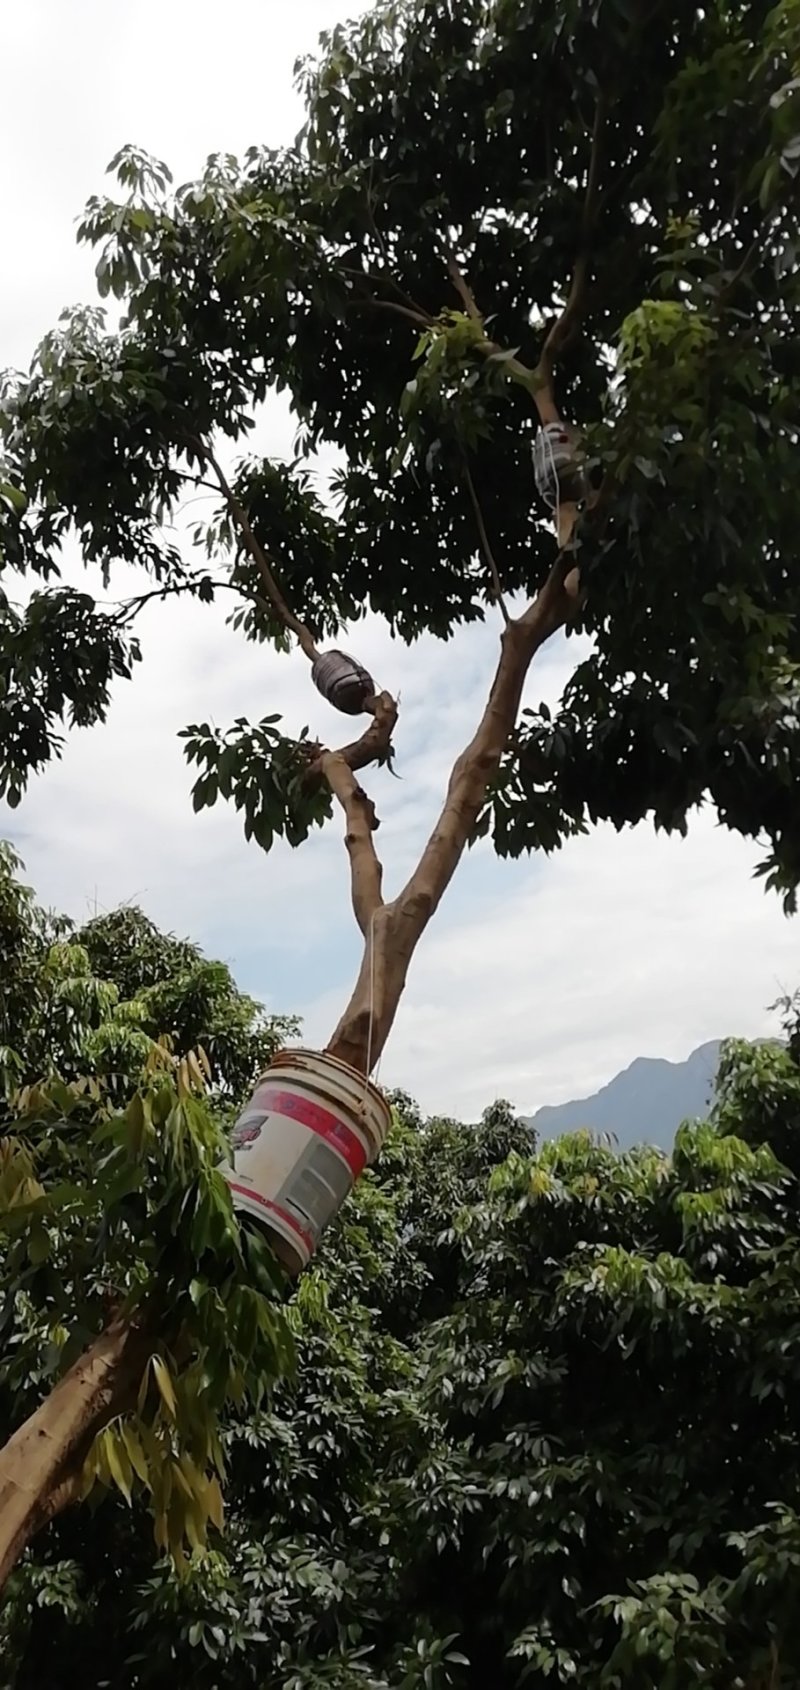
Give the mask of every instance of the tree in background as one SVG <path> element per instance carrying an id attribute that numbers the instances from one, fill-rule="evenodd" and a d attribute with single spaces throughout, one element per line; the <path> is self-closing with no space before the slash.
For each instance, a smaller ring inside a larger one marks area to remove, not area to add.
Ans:
<path id="1" fill-rule="evenodd" d="M 300 1032 L 295 1017 L 268 1016 L 259 1003 L 239 991 L 226 964 L 207 960 L 197 945 L 162 933 L 136 906 L 126 906 L 78 926 L 66 918 L 43 911 L 19 877 L 22 863 L 9 846 L 0 842 L 0 939 L 3 973 L 0 995 L 0 1055 L 5 1083 L 30 1083 L 52 1074 L 73 1080 L 87 1074 L 101 1074 L 112 1089 L 137 1083 L 160 1040 L 180 1059 L 201 1045 L 208 1059 L 210 1087 L 215 1098 L 239 1105 L 279 1046 Z"/>
<path id="2" fill-rule="evenodd" d="M 16 1483 L 13 1456 L 33 1436 L 51 1475 L 52 1511 L 43 1503 L 33 1512 L 34 1527 L 94 1485 L 129 1493 L 137 1484 L 150 1496 L 158 1540 L 181 1560 L 184 1546 L 202 1542 L 209 1520 L 221 1521 L 222 1455 L 216 1428 L 220 1407 L 250 1391 L 256 1401 L 267 1380 L 291 1364 L 291 1335 L 281 1308 L 283 1286 L 267 1247 L 238 1230 L 218 1162 L 227 1149 L 221 1121 L 297 1023 L 293 1018 L 270 1017 L 237 989 L 225 965 L 206 961 L 197 947 L 163 934 L 137 910 L 122 909 L 80 928 L 42 911 L 19 878 L 20 860 L 4 845 L 0 849 L 0 1232 L 0 1426 L 9 1440 L 0 1462 L 0 1500 L 5 1536 L 0 1574 L 3 1578 L 30 1534 L 30 1502 Z M 47 1414 L 26 1430 L 26 1417 L 46 1392 Z"/>
<path id="3" fill-rule="evenodd" d="M 406 0 L 333 32 L 303 76 L 308 120 L 295 148 L 212 158 L 200 182 L 171 193 L 167 169 L 126 148 L 114 162 L 124 199 L 91 201 L 80 233 L 99 248 L 98 285 L 125 305 L 118 331 L 97 308 L 70 313 L 39 348 L 29 375 L 8 380 L 4 403 L 3 557 L 36 587 L 24 610 L 3 600 L 0 716 L 4 790 L 18 804 L 28 774 L 58 750 L 58 722 L 102 719 L 113 682 L 137 660 L 135 616 L 149 599 L 238 593 L 233 619 L 244 635 L 284 651 L 296 641 L 326 697 L 370 721 L 363 735 L 334 751 L 269 715 L 221 733 L 202 721 L 185 730 L 197 809 L 230 798 L 264 850 L 280 835 L 296 846 L 339 805 L 344 815 L 354 913 L 365 942 L 359 977 L 327 1049 L 366 1074 L 385 1046 L 415 949 L 471 839 L 489 831 L 500 854 L 552 849 L 597 818 L 683 830 L 693 807 L 710 800 L 726 825 L 769 842 L 762 870 L 792 905 L 800 866 L 797 808 L 797 477 L 798 268 L 792 194 L 800 163 L 800 14 L 796 0 L 774 6 L 578 4 L 516 0 Z M 384 901 L 374 805 L 359 781 L 365 767 L 392 767 L 397 702 L 356 664 L 332 662 L 324 645 L 369 606 L 406 642 L 426 631 L 446 641 L 466 623 L 490 615 L 500 628 L 500 656 L 475 735 L 452 769 L 440 815 L 408 884 Z M 590 634 L 591 655 L 576 666 L 554 719 L 543 709 L 518 716 L 532 658 L 557 631 Z M 139 565 L 151 582 L 127 605 L 105 607 L 58 579 L 61 545 L 70 533 L 111 582 L 118 562 Z M 298 424 L 296 464 L 227 460 L 271 391 L 288 393 Z M 163 530 L 198 484 L 219 495 L 218 515 L 194 532 L 199 552 L 184 558 Z M 323 445 L 340 453 L 331 509 L 314 494 L 306 461 Z M 538 475 L 558 534 L 534 506 L 530 450 L 539 423 Z"/>
<path id="4" fill-rule="evenodd" d="M 222 1435 L 228 1463 L 226 1536 L 179 1581 L 166 1560 L 154 1564 L 150 1524 L 140 1498 L 65 1514 L 9 1583 L 2 1624 L 3 1690 L 98 1688 L 112 1675 L 120 1690 L 168 1690 L 174 1683 L 259 1690 L 524 1690 L 529 1684 L 664 1690 L 794 1690 L 800 1671 L 796 1584 L 800 1552 L 800 1292 L 797 1176 L 778 1163 L 768 1141 L 797 1125 L 800 1068 L 784 1048 L 740 1043 L 726 1047 L 716 1120 L 680 1129 L 673 1159 L 647 1147 L 617 1155 L 580 1134 L 534 1151 L 532 1136 L 508 1115 L 487 1111 L 478 1127 L 423 1119 L 407 1097 L 379 1165 L 364 1176 L 298 1288 L 289 1313 L 298 1356 L 295 1378 L 279 1382 L 261 1410 L 228 1414 Z"/>

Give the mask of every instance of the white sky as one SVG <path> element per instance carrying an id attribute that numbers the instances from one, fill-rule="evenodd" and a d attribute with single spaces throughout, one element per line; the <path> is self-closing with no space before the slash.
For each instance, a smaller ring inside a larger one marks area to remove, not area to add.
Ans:
<path id="1" fill-rule="evenodd" d="M 415 1093 L 425 1109 L 472 1116 L 499 1093 L 523 1111 L 590 1093 L 640 1054 L 679 1060 L 707 1038 L 774 1031 L 766 1006 L 798 980 L 796 929 L 750 877 L 758 852 L 719 829 L 708 814 L 694 824 L 688 842 L 667 841 L 643 827 L 619 836 L 604 828 L 551 859 L 504 865 L 484 845 L 469 855 L 420 949 L 379 1077 Z M 307 1040 L 324 1043 L 345 1000 L 359 955 L 338 821 L 301 851 L 276 850 L 267 858 L 244 842 L 238 817 L 228 807 L 194 818 L 177 731 L 189 722 L 284 710 L 290 728 L 308 724 L 333 739 L 337 720 L 310 687 L 305 663 L 263 654 L 225 628 L 222 607 L 156 606 L 142 630 L 146 656 L 133 684 L 119 686 L 107 726 L 72 736 L 62 761 L 34 783 L 20 810 L 0 816 L 0 833 L 16 840 L 40 898 L 77 916 L 136 900 L 162 925 L 189 935 L 231 963 L 240 983 L 274 1008 L 303 1014 Z M 302 118 L 292 87 L 292 62 L 345 13 L 364 9 L 351 0 L 228 0 L 223 9 L 200 0 L 70 0 L 29 0 L 3 14 L 4 84 L 0 124 L 0 179 L 6 256 L 0 299 L 0 365 L 22 365 L 63 306 L 94 297 L 92 256 L 74 244 L 74 222 L 89 194 L 104 189 L 104 166 L 122 143 L 134 142 L 168 161 L 178 182 L 197 174 L 207 154 L 290 139 Z M 426 640 L 408 652 L 372 620 L 350 642 L 384 687 L 402 692 L 397 782 L 380 772 L 368 781 L 383 822 L 379 836 L 388 892 L 400 884 L 434 820 L 452 757 L 471 734 L 495 659 L 497 627 L 472 630 L 444 648 Z M 545 653 L 527 689 L 530 701 L 556 697 L 576 651 L 564 642 Z M 267 449 L 287 454 L 293 430 L 277 405 L 266 419 Z"/>

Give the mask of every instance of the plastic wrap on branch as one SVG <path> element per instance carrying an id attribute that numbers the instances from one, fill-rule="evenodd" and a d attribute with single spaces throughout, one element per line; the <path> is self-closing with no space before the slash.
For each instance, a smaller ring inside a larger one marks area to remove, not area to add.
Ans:
<path id="1" fill-rule="evenodd" d="M 329 651 L 318 656 L 312 666 L 312 679 L 319 692 L 335 708 L 348 715 L 357 715 L 367 712 L 370 700 L 374 699 L 376 692 L 375 683 L 367 670 L 354 659 L 338 651 Z"/>
<path id="2" fill-rule="evenodd" d="M 539 429 L 532 446 L 534 475 L 538 493 L 551 512 L 556 512 L 561 504 L 579 504 L 586 498 L 587 486 L 579 441 L 573 430 L 560 421 L 548 423 Z"/>

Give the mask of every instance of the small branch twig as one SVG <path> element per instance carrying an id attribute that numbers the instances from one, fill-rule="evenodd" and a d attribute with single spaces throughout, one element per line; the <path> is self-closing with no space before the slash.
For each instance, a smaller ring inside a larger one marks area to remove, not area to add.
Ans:
<path id="1" fill-rule="evenodd" d="M 292 612 L 276 583 L 266 554 L 255 536 L 246 511 L 228 482 L 221 467 L 210 449 L 202 442 L 196 439 L 191 443 L 200 452 L 215 474 L 221 492 L 238 526 L 246 547 L 258 568 L 265 586 L 269 600 L 287 631 L 294 633 L 306 657 L 313 663 L 319 655 L 317 647 L 305 625 Z"/>
<path id="2" fill-rule="evenodd" d="M 574 333 L 584 308 L 588 281 L 591 240 L 594 227 L 600 164 L 602 134 L 606 111 L 605 99 L 600 95 L 596 104 L 581 227 L 581 246 L 575 262 L 565 307 L 547 332 L 536 370 L 543 379 L 544 392 L 537 405 L 542 423 L 555 420 L 556 414 L 552 389 L 552 370 L 554 361 Z"/>
<path id="3" fill-rule="evenodd" d="M 760 232 L 754 238 L 745 251 L 738 266 L 721 288 L 717 297 L 717 309 L 720 310 L 723 304 L 744 277 L 753 259 L 762 248 L 763 236 Z"/>
<path id="4" fill-rule="evenodd" d="M 428 314 L 408 307 L 395 301 L 379 299 L 372 295 L 360 300 L 356 299 L 350 302 L 349 308 L 357 310 L 364 309 L 373 309 L 386 311 L 396 314 L 413 323 L 418 327 L 425 329 L 432 327 L 437 319 Z M 356 272 L 361 279 L 366 279 L 362 272 Z"/>
<path id="5" fill-rule="evenodd" d="M 506 625 L 511 621 L 503 596 L 498 569 L 491 546 L 474 482 L 466 457 L 464 457 L 465 478 L 476 521 L 480 541 L 489 570 L 492 582 L 495 600 L 499 606 Z"/>
<path id="6" fill-rule="evenodd" d="M 374 170 L 374 161 L 370 161 L 369 178 L 366 193 L 366 209 L 368 221 L 386 267 L 388 285 L 406 306 L 424 315 L 423 309 L 414 298 L 405 291 L 391 274 L 391 258 L 384 238 L 379 229 L 373 208 L 373 199 L 372 186 Z"/>
<path id="7" fill-rule="evenodd" d="M 151 590 L 119 604 L 112 618 L 114 622 L 122 626 L 130 625 L 150 601 L 164 599 L 184 593 L 191 593 L 198 597 L 199 586 L 206 580 L 215 592 L 220 591 L 231 591 L 257 608 L 266 616 L 274 615 L 274 606 L 259 594 L 243 585 L 232 581 L 219 581 L 209 575 L 183 582 L 173 583 Z"/>
<path id="8" fill-rule="evenodd" d="M 397 718 L 397 705 L 390 695 L 382 691 L 367 703 L 373 720 L 358 740 L 336 751 L 318 747 L 308 772 L 324 778 L 343 810 L 346 822 L 345 842 L 351 865 L 351 891 L 354 913 L 362 934 L 367 937 L 376 910 L 382 906 L 382 868 L 375 850 L 373 835 L 379 824 L 374 805 L 355 778 L 355 771 L 374 761 L 386 762 L 390 759 L 392 734 Z M 268 558 L 256 538 L 246 512 L 226 478 L 212 451 L 202 442 L 192 438 L 192 444 L 212 470 L 249 553 L 258 566 L 271 604 L 285 628 L 294 634 L 306 655 L 313 663 L 319 654 L 307 628 L 292 612 L 276 584 Z"/>
<path id="9" fill-rule="evenodd" d="M 447 257 L 447 269 L 456 291 L 461 299 L 467 314 L 473 322 L 483 325 L 483 317 L 478 307 L 474 296 L 460 268 L 453 252 L 448 250 Z"/>
<path id="10" fill-rule="evenodd" d="M 150 601 L 161 600 L 197 589 L 197 581 L 193 581 L 175 582 L 148 591 L 126 601 L 117 601 L 116 607 L 110 617 L 111 621 L 120 627 L 129 626 Z"/>

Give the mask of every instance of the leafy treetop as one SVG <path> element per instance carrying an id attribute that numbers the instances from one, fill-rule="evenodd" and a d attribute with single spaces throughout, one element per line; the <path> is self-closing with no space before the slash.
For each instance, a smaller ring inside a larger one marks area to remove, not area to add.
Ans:
<path id="1" fill-rule="evenodd" d="M 633 7 L 624 0 L 553 0 L 385 0 L 364 18 L 325 37 L 320 57 L 300 68 L 308 119 L 294 148 L 213 156 L 199 182 L 172 191 L 168 170 L 128 147 L 113 161 L 124 197 L 91 200 L 79 233 L 99 248 L 98 287 L 124 303 L 122 325 L 112 332 L 99 309 L 73 311 L 41 345 L 28 376 L 8 378 L 3 403 L 2 560 L 37 583 L 26 609 L 0 605 L 5 682 L 2 781 L 11 801 L 56 747 L 60 716 L 90 722 L 106 711 L 110 685 L 137 657 L 132 606 L 103 607 L 55 580 L 66 533 L 112 577 L 118 560 L 139 564 L 153 579 L 146 593 L 240 593 L 243 634 L 285 646 L 287 628 L 250 541 L 255 533 L 283 600 L 317 641 L 372 607 L 407 641 L 426 631 L 445 639 L 503 595 L 536 593 L 553 563 L 553 542 L 534 502 L 529 451 L 537 417 L 558 409 L 583 430 L 597 493 L 577 530 L 583 596 L 577 623 L 592 636 L 592 654 L 576 668 L 554 720 L 535 710 L 512 737 L 481 820 L 503 854 L 553 846 L 592 819 L 684 829 L 688 811 L 709 795 L 726 825 L 770 841 L 764 869 L 791 900 L 800 865 L 794 792 L 797 736 L 796 442 L 800 331 L 794 184 L 800 165 L 800 13 L 796 2 Z M 258 730 L 241 721 L 227 740 L 198 723 L 187 747 L 201 767 L 198 802 L 231 796 L 264 847 L 280 832 L 296 843 L 330 811 L 328 792 L 301 733 L 282 738 L 271 717 Z M 297 464 L 243 460 L 228 483 L 214 445 L 242 441 L 268 393 L 287 392 L 298 420 Z M 209 561 L 181 557 L 161 526 L 198 479 L 221 492 L 220 513 L 195 534 Z M 301 459 L 325 444 L 341 453 L 332 509 L 320 503 Z"/>
<path id="2" fill-rule="evenodd" d="M 13 1578 L 2 1620 L 10 1690 L 78 1682 L 99 1690 L 113 1660 L 121 1690 L 165 1690 L 178 1679 L 208 1690 L 227 1682 L 270 1690 L 472 1690 L 570 1684 L 593 1690 L 729 1690 L 732 1684 L 791 1690 L 800 1670 L 796 1585 L 800 1540 L 797 1181 L 770 1148 L 779 1135 L 795 1156 L 800 1070 L 786 1048 L 738 1043 L 726 1047 L 716 1119 L 682 1126 L 672 1159 L 644 1148 L 618 1155 L 581 1134 L 539 1148 L 506 1108 L 487 1110 L 479 1126 L 423 1120 L 409 1098 L 395 1095 L 399 1118 L 380 1164 L 362 1179 L 298 1291 L 290 1313 L 299 1365 L 260 1408 L 229 1412 L 223 1430 L 230 1504 L 225 1540 L 193 1560 L 182 1582 L 155 1553 L 140 1501 L 65 1516 Z"/>
<path id="3" fill-rule="evenodd" d="M 223 1124 L 229 1100 L 250 1088 L 259 1067 L 296 1024 L 288 1018 L 266 1018 L 253 1001 L 238 993 L 225 967 L 204 962 L 197 947 L 161 934 L 140 912 L 127 909 L 89 923 L 80 933 L 42 912 L 20 880 L 14 852 L 0 848 L 0 1251 L 0 1420 L 9 1440 L 0 1453 L 0 1508 L 12 1539 L 20 1501 L 13 1456 L 34 1439 L 59 1505 L 102 1488 L 148 1495 L 158 1541 L 179 1562 L 222 1518 L 219 1414 L 226 1401 L 260 1400 L 269 1383 L 292 1365 L 292 1337 L 283 1309 L 285 1282 L 266 1242 L 239 1230 L 219 1162 L 228 1153 Z M 38 1410 L 43 1430 L 27 1431 L 25 1417 Z M 9 1540 L 4 1540 L 0 1579 L 8 1572 Z M 111 977 L 91 972 L 92 957 Z M 46 1498 L 36 1524 L 49 1518 Z"/>
<path id="4" fill-rule="evenodd" d="M 296 1017 L 267 1015 L 260 1004 L 238 990 L 226 964 L 205 958 L 196 944 L 163 933 L 137 908 L 127 905 L 80 926 L 43 910 L 20 879 L 21 862 L 12 849 L 0 841 L 0 954 L 4 966 L 0 997 L 0 1067 L 7 1089 L 57 1074 L 63 1079 L 78 1079 L 87 1073 L 102 1075 L 106 1083 L 123 1091 L 143 1075 L 157 1048 L 166 1046 L 179 1060 L 201 1045 L 208 1061 L 208 1079 L 218 1100 L 240 1104 L 276 1050 L 299 1032 Z"/>

